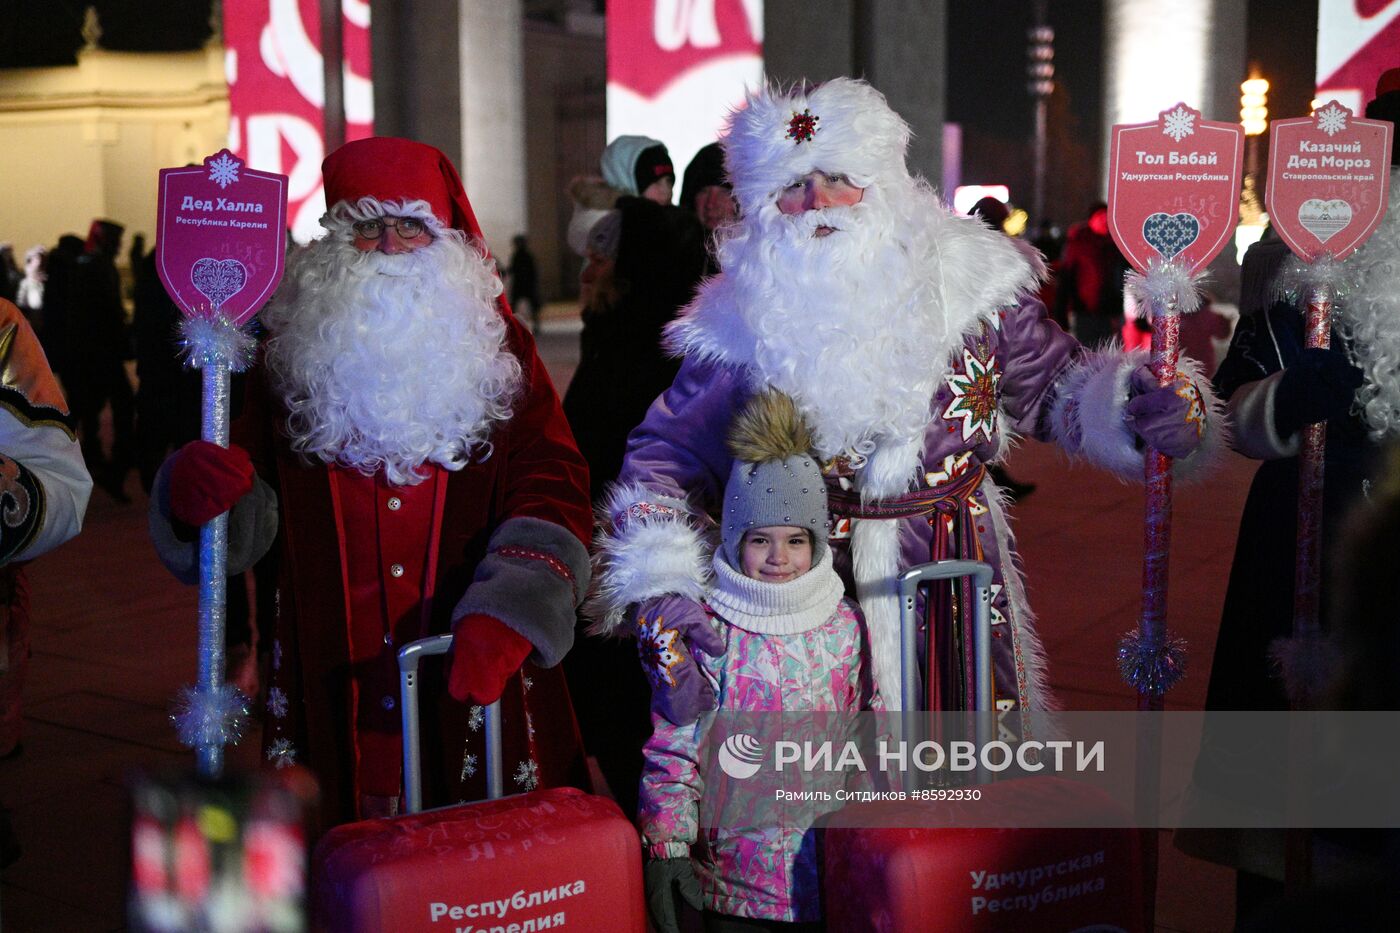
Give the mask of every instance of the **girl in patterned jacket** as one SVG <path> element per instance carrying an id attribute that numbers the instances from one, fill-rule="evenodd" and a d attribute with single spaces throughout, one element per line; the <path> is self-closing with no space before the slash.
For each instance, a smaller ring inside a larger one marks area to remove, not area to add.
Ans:
<path id="1" fill-rule="evenodd" d="M 716 642 L 714 655 L 699 655 L 701 670 L 718 697 L 719 713 L 819 711 L 847 713 L 879 707 L 870 675 L 865 622 L 857 606 L 845 596 L 826 541 L 829 521 L 825 487 L 816 459 L 810 454 L 811 437 L 788 396 L 767 392 L 736 418 L 728 442 L 736 459 L 725 490 L 720 543 L 712 558 L 713 573 L 704 604 Z M 679 898 L 704 911 L 705 931 L 817 929 L 821 911 L 813 837 L 804 827 L 789 825 L 707 829 L 703 839 L 697 839 L 701 799 L 706 793 L 698 755 L 716 718 L 713 712 L 686 726 L 676 726 L 654 710 L 652 736 L 645 746 L 639 817 L 646 853 L 647 897 L 654 924 L 660 933 L 678 933 Z M 655 630 L 643 645 L 667 644 L 664 607 L 638 623 Z M 677 657 L 664 649 L 644 660 L 662 680 Z"/>

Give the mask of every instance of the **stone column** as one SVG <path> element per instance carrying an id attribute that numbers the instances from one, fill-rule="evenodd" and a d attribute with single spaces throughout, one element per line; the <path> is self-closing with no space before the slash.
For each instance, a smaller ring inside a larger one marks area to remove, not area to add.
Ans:
<path id="1" fill-rule="evenodd" d="M 819 81 L 839 76 L 863 77 L 885 94 L 892 108 L 908 122 L 915 133 L 909 152 L 909 169 L 937 184 L 941 178 L 943 122 L 946 109 L 946 0 L 765 0 L 765 71 L 771 79 L 785 83 L 800 79 Z"/>
<path id="2" fill-rule="evenodd" d="M 522 0 L 459 0 L 460 20 L 459 38 L 462 158 L 459 167 L 469 197 L 493 253 L 503 259 L 508 256 L 511 237 L 527 230 Z"/>
<path id="3" fill-rule="evenodd" d="M 1105 11 L 1104 130 L 1101 151 L 1106 166 L 1111 126 L 1116 123 L 1145 122 L 1156 118 L 1160 111 L 1180 101 L 1201 110 L 1205 119 L 1235 122 L 1238 118 L 1238 83 L 1244 79 L 1247 65 L 1245 47 L 1246 0 L 1178 0 L 1169 4 L 1158 0 L 1108 0 Z"/>
<path id="4" fill-rule="evenodd" d="M 525 122 L 521 0 L 416 0 L 411 9 L 388 0 L 372 0 L 372 44 L 377 134 L 409 137 L 439 147 L 455 162 L 492 252 L 504 258 L 512 236 L 526 230 Z"/>

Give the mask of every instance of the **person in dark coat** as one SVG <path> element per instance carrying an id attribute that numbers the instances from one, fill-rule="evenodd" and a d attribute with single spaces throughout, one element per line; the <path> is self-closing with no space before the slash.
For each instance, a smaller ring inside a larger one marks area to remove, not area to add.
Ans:
<path id="1" fill-rule="evenodd" d="M 621 197 L 616 208 L 594 224 L 587 243 L 588 264 L 582 276 L 585 303 L 580 362 L 562 403 L 580 449 L 589 465 L 594 502 L 621 469 L 628 434 L 641 421 L 652 401 L 669 387 L 679 366 L 661 347 L 661 330 L 689 300 L 705 268 L 704 230 L 690 212 L 636 197 Z M 591 635 L 580 625 L 573 650 L 563 661 L 588 754 L 595 756 L 613 794 L 628 816 L 636 814 L 643 745 L 650 732 L 650 690 L 630 642 Z"/>
<path id="2" fill-rule="evenodd" d="M 1123 320 L 1123 283 L 1128 264 L 1109 234 L 1107 205 L 1100 202 L 1093 205 L 1086 220 L 1071 227 L 1058 267 L 1059 273 L 1056 300 L 1060 308 L 1059 316 L 1067 318 L 1075 338 L 1087 346 L 1098 346 L 1118 336 Z"/>
<path id="3" fill-rule="evenodd" d="M 652 401 L 671 385 L 679 364 L 662 349 L 661 330 L 690 299 L 705 269 L 704 229 L 690 212 L 625 195 L 617 200 L 615 259 L 610 267 L 596 244 L 590 250 L 591 271 L 585 270 L 585 277 L 594 277 L 598 283 L 584 309 L 580 362 L 563 400 L 564 409 L 580 449 L 589 463 L 593 500 L 620 471 L 627 435 L 641 420 Z"/>
<path id="4" fill-rule="evenodd" d="M 541 302 L 539 294 L 538 275 L 535 258 L 528 247 L 527 238 L 523 235 L 518 235 L 513 238 L 513 250 L 510 258 L 508 272 L 510 279 L 509 301 L 516 314 L 521 314 L 522 303 L 528 303 L 532 331 L 538 334 L 540 327 Z"/>
<path id="5" fill-rule="evenodd" d="M 76 259 L 73 296 L 66 316 L 67 350 L 71 358 L 64 379 L 79 427 L 84 455 L 97 484 L 120 502 L 129 501 L 123 489 L 125 475 L 135 462 L 134 413 L 134 393 L 125 369 L 125 360 L 131 355 L 119 276 L 114 261 L 120 249 L 123 227 L 113 222 L 99 219 L 92 223 L 84 253 Z M 114 440 L 109 457 L 103 453 L 99 432 L 101 412 L 110 404 Z"/>
<path id="6" fill-rule="evenodd" d="M 738 209 L 724 171 L 722 146 L 716 142 L 701 148 L 687 166 L 683 178 L 680 206 L 696 214 L 706 232 L 707 259 L 706 274 L 715 274 L 720 270 L 715 255 L 715 232 L 738 217 Z"/>
<path id="7" fill-rule="evenodd" d="M 1368 488 L 1384 474 L 1382 450 L 1375 437 L 1395 427 L 1400 409 L 1400 388 L 1394 375 L 1395 315 L 1400 298 L 1393 271 L 1400 259 L 1400 206 L 1393 198 L 1377 231 L 1345 264 L 1356 285 L 1335 308 L 1329 349 L 1306 347 L 1303 301 L 1267 300 L 1278 284 L 1275 272 L 1289 259 L 1283 245 L 1272 236 L 1249 248 L 1242 270 L 1241 317 L 1228 353 L 1214 379 L 1220 397 L 1227 399 L 1233 428 L 1232 447 L 1260 461 L 1245 504 L 1206 697 L 1206 710 L 1252 711 L 1289 710 L 1290 700 L 1319 688 L 1304 666 L 1281 670 L 1285 657 L 1274 646 L 1293 632 L 1300 442 L 1304 426 L 1326 423 L 1321 554 L 1321 626 L 1330 629 L 1329 602 L 1335 602 L 1343 577 L 1338 548 L 1345 516 L 1368 501 Z M 1238 928 L 1264 905 L 1283 896 L 1284 847 L 1281 835 L 1241 830 L 1179 831 L 1177 845 L 1188 853 L 1237 868 Z M 1194 792 L 1204 798 L 1227 795 L 1232 756 L 1281 754 L 1277 748 L 1222 748 L 1207 737 L 1196 766 Z M 1367 109 L 1367 116 L 1395 122 L 1400 115 L 1400 88 L 1378 97 Z M 1398 568 L 1395 553 L 1369 554 L 1393 576 Z M 1365 848 L 1366 839 L 1329 837 L 1347 848 Z M 1315 671 L 1321 652 L 1312 651 L 1310 660 Z M 1392 164 L 1392 186 L 1400 175 Z"/>

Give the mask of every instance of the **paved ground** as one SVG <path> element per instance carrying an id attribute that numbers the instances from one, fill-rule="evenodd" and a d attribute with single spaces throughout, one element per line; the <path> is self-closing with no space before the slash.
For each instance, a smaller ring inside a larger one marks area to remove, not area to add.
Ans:
<path id="1" fill-rule="evenodd" d="M 26 698 L 26 732 L 22 754 L 0 763 L 0 799 L 12 810 L 24 855 L 2 874 L 0 917 L 5 931 L 87 932 L 122 929 L 126 860 L 126 777 L 135 769 L 167 769 L 190 765 L 192 756 L 178 745 L 165 713 L 176 687 L 193 680 L 195 671 L 195 593 L 167 577 L 146 540 L 145 505 L 133 478 L 127 487 L 137 501 L 123 506 L 97 491 L 81 538 L 31 565 L 34 656 Z M 1093 469 L 1069 466 L 1054 448 L 1027 442 L 1010 459 L 1011 473 L 1040 485 L 1015 511 L 1016 528 L 1048 655 L 1052 683 L 1067 709 L 1131 710 L 1135 698 L 1114 670 L 1112 651 L 1117 637 L 1135 623 L 1140 573 L 1142 494 Z M 1172 567 L 1171 626 L 1190 640 L 1192 673 L 1169 697 L 1171 707 L 1200 708 L 1242 502 L 1253 466 L 1234 457 L 1210 481 L 1178 493 Z M 1233 877 L 1226 871 L 1178 855 L 1164 839 L 1158 901 L 1159 930 L 1203 932 L 1229 930 L 1233 915 Z M 560 388 L 567 384 L 576 355 L 576 321 L 549 319 L 540 345 Z M 251 740 L 229 755 L 233 764 L 257 759 Z"/>

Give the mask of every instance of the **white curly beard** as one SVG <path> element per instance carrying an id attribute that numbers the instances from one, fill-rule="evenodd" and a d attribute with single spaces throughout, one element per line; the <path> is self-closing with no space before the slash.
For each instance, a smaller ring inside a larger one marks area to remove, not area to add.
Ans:
<path id="1" fill-rule="evenodd" d="M 1352 356 L 1365 373 L 1365 381 L 1357 393 L 1357 401 L 1374 439 L 1400 436 L 1400 326 L 1400 220 L 1400 199 L 1392 195 L 1385 217 L 1370 239 L 1347 260 L 1356 278 L 1352 294 L 1339 305 L 1340 314 L 1337 323 L 1350 340 Z M 1400 183 L 1400 169 L 1392 168 L 1391 191 Z"/>
<path id="2" fill-rule="evenodd" d="M 923 437 L 931 398 L 946 373 L 948 349 L 957 338 L 939 304 L 939 290 L 913 257 L 927 256 L 920 216 L 931 209 L 925 192 L 911 185 L 888 200 L 873 186 L 857 205 L 784 216 L 771 204 L 729 230 L 719 246 L 720 265 L 734 282 L 738 309 L 757 342 L 752 363 L 763 382 L 790 394 L 814 428 L 818 452 L 828 457 L 846 450 L 868 451 L 873 438 L 908 445 Z M 819 225 L 837 229 L 825 237 L 813 236 Z"/>
<path id="3" fill-rule="evenodd" d="M 507 420 L 521 380 L 520 362 L 503 345 L 507 327 L 495 303 L 503 287 L 484 254 L 452 232 L 439 228 L 432 244 L 398 255 L 359 251 L 349 242 L 348 223 L 363 216 L 342 207 L 324 220 L 332 235 L 312 243 L 289 259 L 287 278 L 261 317 L 271 333 L 266 356 L 271 383 L 288 408 L 287 429 L 294 451 L 370 475 L 383 470 L 391 483 L 412 486 L 427 477 L 418 469 L 430 461 L 452 471 L 490 455 L 489 437 L 495 423 Z"/>

